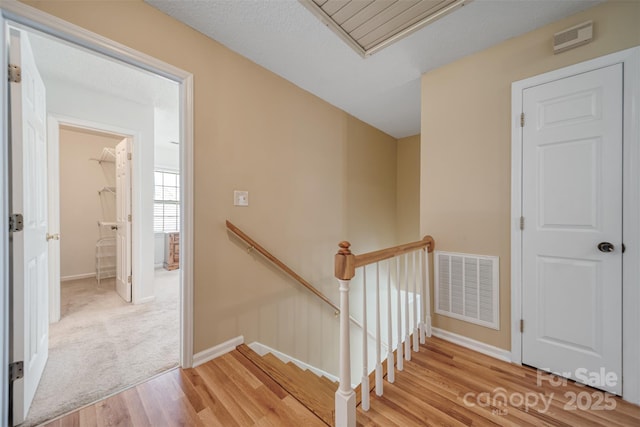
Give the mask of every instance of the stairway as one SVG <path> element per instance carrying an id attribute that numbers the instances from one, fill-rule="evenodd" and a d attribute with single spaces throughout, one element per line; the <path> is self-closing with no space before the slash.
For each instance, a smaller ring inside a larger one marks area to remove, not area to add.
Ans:
<path id="1" fill-rule="evenodd" d="M 291 362 L 285 363 L 270 353 L 260 356 L 245 344 L 241 344 L 236 348 L 239 352 L 276 382 L 297 400 L 305 406 L 328 425 L 334 426 L 334 417 L 335 393 L 338 387 L 337 383 L 323 376 L 319 376 L 308 370 L 303 370 Z"/>

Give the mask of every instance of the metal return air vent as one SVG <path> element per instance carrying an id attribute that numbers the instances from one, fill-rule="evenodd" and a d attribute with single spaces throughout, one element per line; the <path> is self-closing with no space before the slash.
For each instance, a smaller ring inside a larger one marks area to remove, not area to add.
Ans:
<path id="1" fill-rule="evenodd" d="M 361 55 L 366 57 L 376 52 L 434 21 L 472 0 L 299 0 L 306 7 Z"/>
<path id="2" fill-rule="evenodd" d="M 434 251 L 435 309 L 436 313 L 499 330 L 499 257 Z"/>

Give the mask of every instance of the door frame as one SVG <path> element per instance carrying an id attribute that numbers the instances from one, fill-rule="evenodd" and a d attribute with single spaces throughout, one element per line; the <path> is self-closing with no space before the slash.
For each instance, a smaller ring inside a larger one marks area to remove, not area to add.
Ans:
<path id="1" fill-rule="evenodd" d="M 59 197 L 60 193 L 59 180 L 60 169 L 59 164 L 59 122 L 52 113 L 47 113 L 47 191 L 49 230 L 54 233 L 60 234 L 60 202 Z M 55 239 L 53 247 L 50 241 L 49 250 L 49 267 L 48 271 L 49 283 L 49 323 L 54 323 L 60 321 L 60 241 Z"/>
<path id="2" fill-rule="evenodd" d="M 181 249 L 182 255 L 180 261 L 180 305 L 181 309 L 180 328 L 181 332 L 180 355 L 180 367 L 191 368 L 193 361 L 193 243 L 194 239 L 193 222 L 194 217 L 193 184 L 193 141 L 194 137 L 193 122 L 193 75 L 179 68 L 41 11 L 25 4 L 15 1 L 3 1 L 0 7 L 0 23 L 3 33 L 1 37 L 3 53 L 0 66 L 3 78 L 7 78 L 7 58 L 5 34 L 9 21 L 30 29 L 48 34 L 73 44 L 107 56 L 175 82 L 179 85 L 180 126 L 180 137 L 181 201 Z M 8 215 L 8 181 L 6 155 L 3 155 L 0 165 L 0 183 L 2 188 L 0 222 L 2 226 L 0 250 L 0 266 L 8 266 Z M 3 307 L 0 323 L 2 334 L 2 366 L 6 367 L 9 360 L 9 349 L 10 341 L 7 315 L 9 304 L 8 286 L 2 286 L 0 293 L 0 307 Z M 2 91 L 3 113 L 0 119 L 2 126 L 2 153 L 6 154 L 9 147 L 7 96 L 6 91 Z M 2 387 L 0 408 L 2 419 L 8 419 L 8 391 Z M 7 269 L 2 267 L 3 283 L 9 283 Z M 0 369 L 4 384 L 7 369 Z"/>
<path id="3" fill-rule="evenodd" d="M 3 385 L 8 384 L 8 369 L 6 369 L 9 364 L 9 340 L 10 336 L 9 329 L 9 243 L 8 220 L 9 213 L 8 203 L 9 197 L 8 172 L 8 150 L 9 144 L 8 121 L 8 109 L 2 107 L 0 117 L 0 127 L 2 131 L 0 151 L 0 267 L 0 333 L 2 337 L 0 341 L 0 382 L 1 386 L 0 391 L 0 426 L 9 420 L 9 389 Z M 4 47 L 1 62 L 0 70 L 2 82 L 8 82 L 7 61 L 7 53 Z M 0 23 L 2 27 L 0 34 L 0 45 L 5 47 L 7 43 L 4 19 L 0 14 Z M 0 94 L 2 105 L 8 107 L 8 90 L 1 90 Z"/>
<path id="4" fill-rule="evenodd" d="M 513 363 L 522 364 L 522 334 L 519 327 L 522 316 L 522 232 L 520 228 L 520 220 L 522 213 L 522 128 L 520 124 L 524 89 L 619 63 L 623 63 L 623 172 L 623 239 L 626 249 L 623 259 L 623 301 L 622 314 L 623 334 L 622 338 L 623 378 L 622 399 L 640 405 L 640 366 L 633 361 L 640 360 L 640 331 L 632 326 L 640 324 L 640 311 L 636 310 L 640 303 L 640 289 L 637 285 L 640 281 L 640 263 L 624 263 L 624 260 L 640 259 L 640 221 L 633 222 L 625 219 L 640 218 L 640 189 L 637 183 L 640 179 L 640 46 L 639 46 L 566 67 L 512 83 L 511 124 L 511 152 L 512 158 L 511 177 L 511 355 Z"/>
<path id="5" fill-rule="evenodd" d="M 48 113 L 48 147 L 55 143 L 55 150 L 59 155 L 59 138 L 51 138 L 53 131 L 59 134 L 61 126 L 68 126 L 80 129 L 109 133 L 124 138 L 130 138 L 133 153 L 142 137 L 139 131 L 91 121 L 56 113 Z M 141 264 L 141 247 L 134 245 L 142 240 L 140 223 L 134 219 L 142 216 L 137 210 L 142 205 L 141 201 L 145 195 L 140 191 L 132 191 L 132 228 L 131 237 L 132 243 L 131 247 L 132 279 L 134 285 L 132 291 L 132 303 L 147 303 L 138 295 L 135 283 L 140 281 L 139 265 Z M 50 295 L 49 300 L 50 322 L 56 322 L 60 320 L 60 281 L 50 283 L 49 288 Z M 135 172 L 142 168 L 136 162 L 140 156 L 135 156 L 135 160 L 131 164 L 132 170 L 131 174 L 132 182 L 132 188 L 137 189 L 141 188 L 141 174 Z M 49 204 L 51 209 L 53 203 L 57 202 L 57 208 L 60 209 L 59 193 L 60 189 L 58 185 L 58 198 L 55 202 L 50 191 L 48 195 Z M 60 171 L 59 167 L 56 172 L 59 176 Z M 60 261 L 60 254 L 58 254 L 58 264 Z"/>

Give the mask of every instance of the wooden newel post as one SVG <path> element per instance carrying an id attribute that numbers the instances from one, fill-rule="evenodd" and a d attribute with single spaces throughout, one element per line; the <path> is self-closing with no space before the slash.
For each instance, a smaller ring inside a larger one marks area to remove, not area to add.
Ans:
<path id="1" fill-rule="evenodd" d="M 351 253 L 350 248 L 350 243 L 346 241 L 339 242 L 339 248 L 338 252 L 335 256 L 335 277 L 339 280 L 350 280 L 354 277 L 355 273 L 355 256 Z"/>
<path id="2" fill-rule="evenodd" d="M 349 297 L 349 288 L 350 280 L 355 276 L 355 257 L 350 250 L 350 242 L 343 241 L 339 243 L 339 250 L 335 257 L 335 275 L 339 282 L 340 300 L 340 331 L 339 366 L 340 382 L 339 387 L 335 394 L 335 427 L 356 427 L 356 396 L 354 391 L 351 386 L 350 353 L 350 344 Z"/>

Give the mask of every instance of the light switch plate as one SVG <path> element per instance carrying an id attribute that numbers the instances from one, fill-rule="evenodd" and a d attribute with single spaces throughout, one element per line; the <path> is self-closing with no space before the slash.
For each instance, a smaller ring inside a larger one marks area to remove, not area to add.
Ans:
<path id="1" fill-rule="evenodd" d="M 234 193 L 234 205 L 237 206 L 248 206 L 249 202 L 248 198 L 249 196 L 249 192 L 247 191 L 241 191 L 235 190 Z"/>

